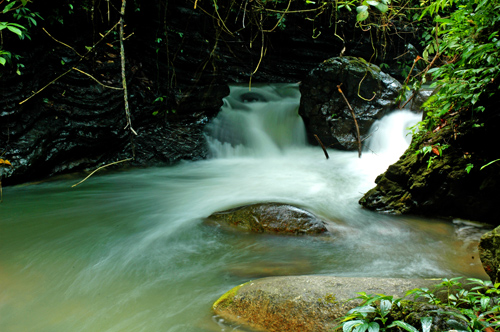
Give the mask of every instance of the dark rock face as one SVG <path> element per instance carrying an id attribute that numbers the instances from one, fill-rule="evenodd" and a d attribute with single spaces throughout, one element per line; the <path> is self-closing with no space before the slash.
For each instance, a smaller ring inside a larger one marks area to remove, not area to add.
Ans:
<path id="1" fill-rule="evenodd" d="M 381 71 L 379 67 L 368 63 L 362 59 L 351 57 L 339 57 L 326 60 L 310 72 L 306 79 L 301 83 L 300 88 L 302 98 L 299 111 L 303 118 L 310 136 L 316 134 L 327 147 L 350 150 L 357 149 L 357 140 L 355 123 L 348 106 L 337 87 L 339 85 L 355 113 L 359 127 L 361 136 L 366 135 L 374 121 L 385 115 L 391 110 L 395 108 L 395 100 L 401 88 L 400 82 Z M 315 140 L 310 138 L 311 142 Z"/>
<path id="2" fill-rule="evenodd" d="M 327 231 L 325 222 L 321 220 L 312 214 L 306 211 L 290 205 L 277 203 L 266 203 L 262 204 L 255 204 L 215 213 L 207 218 L 207 223 L 214 223 L 226 227 L 234 228 L 252 232 L 296 235 L 325 233 Z"/>
<path id="3" fill-rule="evenodd" d="M 361 198 L 360 204 L 367 208 L 378 211 L 393 213 L 405 213 L 460 218 L 485 222 L 498 226 L 500 213 L 497 206 L 500 199 L 500 167 L 494 164 L 481 170 L 481 166 L 496 158 L 496 152 L 478 142 L 490 142 L 496 139 L 500 116 L 492 113 L 486 113 L 475 119 L 466 111 L 445 116 L 439 127 L 414 140 L 409 148 L 398 162 L 388 167 L 387 171 L 374 180 L 377 185 Z M 426 147 L 439 147 L 446 147 L 439 156 L 434 152 L 416 153 Z M 474 165 L 469 174 L 466 170 L 468 164 Z M 484 126 L 472 126 L 474 122 L 484 123 Z"/>
<path id="4" fill-rule="evenodd" d="M 500 227 L 497 228 L 487 233 L 482 236 L 478 247 L 481 260 L 485 271 L 488 275 L 493 283 L 500 282 Z"/>
<path id="5" fill-rule="evenodd" d="M 142 14 L 154 18 L 140 24 L 134 20 L 145 21 L 135 13 L 127 16 L 126 20 L 132 26 L 136 22 L 133 37 L 125 41 L 126 73 L 132 126 L 137 136 L 129 130 L 125 113 L 123 91 L 103 86 L 121 88 L 120 56 L 117 38 L 111 35 L 97 46 L 92 56 L 81 59 L 70 49 L 56 42 L 40 31 L 32 37 L 29 52 L 23 54 L 23 75 L 17 75 L 13 69 L 1 72 L 0 97 L 0 155 L 11 162 L 13 167 L 5 170 L 2 184 L 7 185 L 34 180 L 57 174 L 92 168 L 120 160 L 132 159 L 128 164 L 143 166 L 174 163 L 182 159 L 196 160 L 204 158 L 208 155 L 203 130 L 209 119 L 217 114 L 229 89 L 223 77 L 211 71 L 199 71 L 192 63 L 202 63 L 209 52 L 209 48 L 200 48 L 197 42 L 206 37 L 199 35 L 189 35 L 184 39 L 192 41 L 185 49 L 185 56 L 166 62 L 159 61 L 159 54 L 169 60 L 169 56 L 152 38 L 151 31 L 155 31 L 160 23 L 157 16 L 150 14 L 155 8 L 144 5 Z M 78 50 L 93 43 L 88 31 L 110 28 L 101 21 L 85 22 L 86 13 L 79 12 L 75 17 L 63 17 L 67 28 L 52 32 L 58 39 L 66 41 Z M 185 27 L 185 20 L 177 12 L 182 9 L 177 7 L 175 12 L 169 12 L 171 24 Z M 177 49 L 183 42 L 175 32 L 170 40 L 170 46 Z M 203 25 L 206 16 L 200 14 L 190 19 L 198 25 Z M 73 70 L 58 78 L 72 66 L 98 79 L 102 84 L 79 71 Z M 50 16 L 50 9 L 39 8 L 43 16 Z M 44 89 L 30 99 L 24 100 L 46 85 Z"/>

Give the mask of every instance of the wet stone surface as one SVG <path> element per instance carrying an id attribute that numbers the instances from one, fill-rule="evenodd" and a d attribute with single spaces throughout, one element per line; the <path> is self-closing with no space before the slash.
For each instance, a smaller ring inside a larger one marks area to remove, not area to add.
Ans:
<path id="1" fill-rule="evenodd" d="M 291 205 L 279 203 L 265 203 L 261 204 L 255 204 L 215 213 L 210 215 L 204 223 L 218 225 L 224 228 L 237 229 L 250 232 L 295 235 L 327 233 L 326 222 L 307 211 Z"/>

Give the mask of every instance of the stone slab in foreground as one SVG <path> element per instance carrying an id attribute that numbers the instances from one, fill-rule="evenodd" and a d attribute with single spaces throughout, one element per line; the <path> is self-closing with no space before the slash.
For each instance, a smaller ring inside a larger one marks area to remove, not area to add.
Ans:
<path id="1" fill-rule="evenodd" d="M 329 331 L 339 323 L 335 321 L 349 310 L 357 306 L 360 300 L 346 301 L 359 295 L 355 292 L 363 291 L 369 294 L 377 294 L 381 293 L 398 297 L 403 297 L 408 290 L 420 287 L 430 288 L 441 281 L 438 279 L 367 278 L 334 277 L 328 276 L 294 276 L 292 277 L 272 277 L 255 280 L 233 288 L 214 303 L 213 308 L 215 313 L 227 321 L 247 326 L 260 331 Z"/>

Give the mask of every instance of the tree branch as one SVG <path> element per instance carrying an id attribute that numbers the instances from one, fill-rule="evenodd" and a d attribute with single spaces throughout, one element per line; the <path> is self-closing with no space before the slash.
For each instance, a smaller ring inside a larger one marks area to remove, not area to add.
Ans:
<path id="1" fill-rule="evenodd" d="M 357 133 L 358 152 L 358 156 L 360 159 L 362 152 L 362 144 L 361 140 L 359 127 L 357 121 L 354 110 L 348 101 L 340 87 L 342 84 L 342 83 L 339 85 L 337 85 L 338 90 L 341 94 L 347 105 L 350 111 L 354 121 Z"/>

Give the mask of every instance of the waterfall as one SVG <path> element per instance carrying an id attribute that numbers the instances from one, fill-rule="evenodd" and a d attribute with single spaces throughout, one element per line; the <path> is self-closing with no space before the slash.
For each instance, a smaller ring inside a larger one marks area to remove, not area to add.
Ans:
<path id="1" fill-rule="evenodd" d="M 299 146 L 305 146 L 306 142 L 305 128 L 302 119 L 298 114 L 300 95 L 298 84 L 274 84 L 270 85 L 252 85 L 251 89 L 246 85 L 230 86 L 230 94 L 224 99 L 224 103 L 218 116 L 206 127 L 207 139 L 211 153 L 215 157 L 268 156 L 275 155 L 286 149 Z"/>
<path id="2" fill-rule="evenodd" d="M 219 158 L 251 156 L 255 157 L 276 156 L 282 154 L 288 150 L 307 146 L 306 131 L 302 118 L 298 114 L 300 95 L 298 84 L 262 84 L 258 85 L 234 85 L 230 87 L 230 94 L 224 99 L 224 103 L 219 114 L 206 128 L 206 136 L 212 157 Z M 421 115 L 407 110 L 401 110 L 394 112 L 375 122 L 371 129 L 365 144 L 365 156 L 372 154 L 383 156 L 382 160 L 385 166 L 396 161 L 404 152 L 412 139 L 408 129 L 420 120 Z"/>

